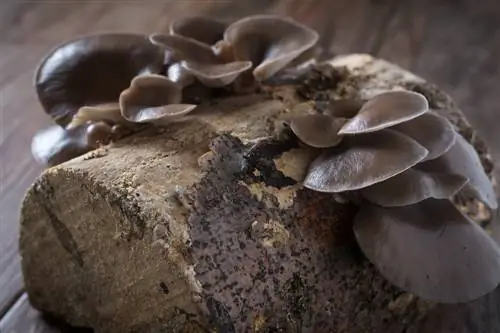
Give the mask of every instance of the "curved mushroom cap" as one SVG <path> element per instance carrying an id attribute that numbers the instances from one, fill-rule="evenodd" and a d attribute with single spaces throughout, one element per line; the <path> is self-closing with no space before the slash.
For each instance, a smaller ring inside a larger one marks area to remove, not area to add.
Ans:
<path id="1" fill-rule="evenodd" d="M 121 114 L 119 103 L 105 103 L 107 104 L 102 104 L 90 106 L 84 106 L 80 108 L 71 121 L 67 126 L 67 128 L 71 128 L 79 126 L 88 122 L 105 122 L 113 124 L 131 124 L 123 118 Z"/>
<path id="2" fill-rule="evenodd" d="M 182 61 L 182 65 L 186 70 L 197 78 L 203 84 L 208 87 L 220 87 L 228 85 L 232 83 L 237 79 L 239 75 L 252 67 L 252 63 L 249 61 L 238 61 L 222 64 L 206 64 Z"/>
<path id="3" fill-rule="evenodd" d="M 217 42 L 223 39 L 224 32 L 228 25 L 228 24 L 211 18 L 199 16 L 195 16 L 191 17 L 187 17 L 174 20 L 170 26 L 170 34 L 174 35 L 178 35 L 196 40 L 197 41 L 209 45 L 213 45 Z"/>
<path id="4" fill-rule="evenodd" d="M 480 226 L 460 213 L 449 200 L 441 200 L 429 199 L 418 204 L 395 208 L 385 208 L 368 205 L 362 207 L 354 219 L 354 231 L 359 245 L 366 256 L 377 268 L 386 279 L 397 286 L 427 300 L 445 303 L 467 302 L 480 297 L 494 290 L 500 281 L 500 251 L 498 246 Z"/>
<path id="5" fill-rule="evenodd" d="M 415 168 L 412 168 L 400 174 L 381 182 L 360 190 L 361 195 L 371 203 L 386 207 L 393 207 L 409 205 L 417 203 L 429 198 L 442 199 L 448 199 L 457 193 L 467 182 L 467 178 L 460 175 L 443 173 L 436 173 L 420 171 Z"/>
<path id="6" fill-rule="evenodd" d="M 409 121 L 394 126 L 393 129 L 398 131 L 412 138 L 427 149 L 429 153 L 425 160 L 430 160 L 439 157 L 450 149 L 454 144 L 456 140 L 456 132 L 452 124 L 447 119 L 436 114 L 429 112 Z"/>
<path id="7" fill-rule="evenodd" d="M 371 132 L 393 126 L 417 117 L 428 111 L 429 107 L 427 99 L 421 94 L 409 91 L 390 91 L 378 95 L 366 102 L 355 117 L 345 124 L 338 134 L 358 134 Z"/>
<path id="8" fill-rule="evenodd" d="M 256 67 L 254 70 L 254 77 L 259 81 L 264 81 L 285 67 L 302 54 L 315 46 L 319 38 L 318 33 L 310 28 L 291 19 L 279 16 L 271 15 L 255 15 L 237 21 L 228 26 L 224 34 L 224 40 L 228 42 L 233 48 L 234 55 L 236 60 L 244 60 L 251 61 Z"/>
<path id="9" fill-rule="evenodd" d="M 111 127 L 102 122 L 100 123 L 88 123 L 69 129 L 65 129 L 57 125 L 51 126 L 36 133 L 32 141 L 31 148 L 32 154 L 37 162 L 41 164 L 52 166 L 59 164 L 77 157 L 97 148 L 101 144 L 108 144 L 111 133 Z"/>
<path id="10" fill-rule="evenodd" d="M 310 114 L 308 115 L 298 116 L 293 118 L 290 123 L 290 128 L 299 139 L 306 144 L 312 147 L 321 148 L 326 148 L 338 145 L 343 138 L 337 134 L 338 131 L 347 120 L 343 118 L 335 118 L 327 115 L 319 114 Z"/>
<path id="11" fill-rule="evenodd" d="M 176 83 L 182 87 L 190 86 L 193 82 L 194 84 L 195 76 L 190 73 L 187 69 L 182 66 L 181 62 L 177 62 L 169 66 L 167 72 L 167 76 L 169 80 Z"/>
<path id="12" fill-rule="evenodd" d="M 461 135 L 457 133 L 455 143 L 446 153 L 435 159 L 422 163 L 417 166 L 420 170 L 428 171 L 452 173 L 462 175 L 468 178 L 468 182 L 463 189 L 468 191 L 468 192 L 482 201 L 492 209 L 497 209 L 498 205 L 493 185 L 485 172 L 475 148 L 467 142 Z"/>
<path id="13" fill-rule="evenodd" d="M 306 177 L 304 181 L 304 187 L 321 192 L 335 193 L 360 189 L 383 181 L 399 174 L 423 160 L 427 156 L 428 151 L 411 138 L 392 130 L 386 129 L 366 135 L 345 137 L 341 146 L 331 149 L 321 155 L 311 163 Z"/>
<path id="14" fill-rule="evenodd" d="M 137 123 L 152 123 L 156 125 L 166 124 L 176 120 L 182 117 L 194 109 L 197 105 L 183 104 L 178 104 L 181 100 L 181 87 L 177 84 L 160 75 L 137 76 L 132 82 L 130 87 L 121 94 L 119 101 L 123 117 L 129 121 Z"/>
<path id="15" fill-rule="evenodd" d="M 37 68 L 34 81 L 37 94 L 41 104 L 46 112 L 60 125 L 65 126 L 70 122 L 72 117 L 82 106 L 116 102 L 121 92 L 128 87 L 132 78 L 143 72 L 159 73 L 163 65 L 164 55 L 160 48 L 150 43 L 147 37 L 139 34 L 117 33 L 110 33 L 87 36 L 71 41 L 59 46 L 50 52 L 42 61 Z"/>
<path id="16" fill-rule="evenodd" d="M 184 60 L 188 61 L 215 64 L 221 62 L 210 46 L 190 38 L 183 37 L 178 35 L 173 35 L 156 33 L 149 36 L 149 38 L 152 43 L 170 51 L 174 59 L 178 61 Z"/>

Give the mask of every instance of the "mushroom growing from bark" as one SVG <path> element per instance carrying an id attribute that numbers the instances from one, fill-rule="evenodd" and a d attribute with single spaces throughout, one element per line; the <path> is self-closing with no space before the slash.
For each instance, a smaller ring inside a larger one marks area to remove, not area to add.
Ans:
<path id="1" fill-rule="evenodd" d="M 345 112 L 333 106 L 326 107 L 327 113 L 299 116 L 291 120 L 291 129 L 302 142 L 314 148 L 325 149 L 311 164 L 302 184 L 308 189 L 337 195 L 355 193 L 361 207 L 355 219 L 354 228 L 360 248 L 368 258 L 391 283 L 428 300 L 449 303 L 470 301 L 492 291 L 500 282 L 500 248 L 480 226 L 470 220 L 454 207 L 451 200 L 454 195 L 465 192 L 496 210 L 497 204 L 492 185 L 482 166 L 476 151 L 455 129 L 453 125 L 436 111 L 429 110 L 428 102 L 422 94 L 406 91 L 390 91 L 373 97 L 357 109 L 356 105 Z M 341 120 L 346 124 L 335 129 L 330 124 Z M 338 115 L 350 117 L 347 121 Z M 342 102 L 334 101 L 338 108 Z"/>
<path id="2" fill-rule="evenodd" d="M 159 73 L 163 67 L 164 55 L 161 49 L 149 42 L 148 37 L 140 34 L 120 33 L 109 33 L 86 36 L 65 43 L 52 50 L 42 61 L 36 70 L 35 79 L 36 91 L 40 102 L 44 109 L 60 126 L 67 126 L 81 107 L 97 107 L 102 104 L 116 103 L 121 92 L 129 86 L 130 82 L 135 76 L 145 73 Z"/>

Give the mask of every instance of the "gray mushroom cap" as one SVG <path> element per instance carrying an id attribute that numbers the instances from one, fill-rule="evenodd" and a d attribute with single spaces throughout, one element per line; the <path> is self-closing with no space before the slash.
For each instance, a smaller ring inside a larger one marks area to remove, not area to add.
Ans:
<path id="1" fill-rule="evenodd" d="M 354 117 L 341 128 L 338 134 L 358 134 L 371 132 L 386 128 L 408 121 L 421 115 L 429 110 L 428 100 L 421 94 L 409 91 L 390 91 L 378 95 L 366 102 L 355 117 Z"/>
<path id="2" fill-rule="evenodd" d="M 183 61 L 181 60 L 192 62 L 207 63 L 212 64 L 221 63 L 221 61 L 215 54 L 210 46 L 193 39 L 184 37 L 179 35 L 174 35 L 158 33 L 150 35 L 149 39 L 152 43 L 161 47 L 171 52 L 173 59 L 177 61 Z"/>
<path id="3" fill-rule="evenodd" d="M 160 75 L 137 76 L 131 83 L 130 87 L 121 93 L 119 100 L 122 116 L 130 122 L 139 123 L 151 123 L 157 125 L 164 125 L 177 120 L 183 117 L 194 109 L 197 105 L 185 104 L 180 104 L 181 100 L 181 87 L 177 84 Z"/>
<path id="4" fill-rule="evenodd" d="M 44 109 L 59 125 L 66 126 L 71 120 L 73 115 L 83 106 L 93 105 L 116 102 L 121 92 L 128 87 L 132 78 L 141 73 L 157 73 L 161 71 L 163 65 L 164 55 L 160 48 L 150 43 L 147 37 L 140 34 L 118 33 L 110 33 L 85 36 L 65 43 L 52 50 L 41 62 L 36 70 L 34 82 L 39 101 Z"/>
<path id="5" fill-rule="evenodd" d="M 239 75 L 252 67 L 252 63 L 249 61 L 238 61 L 222 64 L 207 64 L 183 61 L 182 66 L 191 74 L 207 87 L 220 87 L 228 85 L 232 83 L 237 79 Z"/>
<path id="6" fill-rule="evenodd" d="M 235 60 L 251 61 L 256 66 L 253 72 L 255 78 L 259 81 L 264 81 L 285 67 L 302 54 L 315 46 L 319 38 L 318 33 L 308 27 L 288 18 L 274 15 L 255 15 L 237 21 L 228 26 L 224 34 L 224 40 L 231 45 L 235 56 Z"/>
<path id="7" fill-rule="evenodd" d="M 190 17 L 187 17 L 174 20 L 170 26 L 170 34 L 174 35 L 178 35 L 196 40 L 197 41 L 209 45 L 213 45 L 217 42 L 223 39 L 224 32 L 228 25 L 227 23 L 211 18 L 200 16 L 194 16 Z"/>
<path id="8" fill-rule="evenodd" d="M 463 188 L 467 182 L 467 178 L 462 175 L 433 172 L 425 172 L 417 169 L 418 165 L 384 181 L 362 189 L 360 191 L 361 195 L 371 203 L 385 207 L 394 207 L 415 204 L 429 198 L 442 199 L 446 199 L 450 198 Z"/>
<path id="9" fill-rule="evenodd" d="M 65 162 L 97 148 L 101 144 L 108 144 L 111 134 L 111 127 L 102 122 L 94 123 L 89 122 L 70 129 L 65 129 L 60 126 L 56 125 L 51 126 L 36 133 L 32 140 L 31 149 L 32 154 L 36 161 L 41 164 L 52 166 Z"/>
<path id="10" fill-rule="evenodd" d="M 478 155 L 473 146 L 464 139 L 461 135 L 457 133 L 455 144 L 444 154 L 437 158 L 420 164 L 419 169 L 426 171 L 442 172 L 458 174 L 462 175 L 468 178 L 468 183 L 464 186 L 464 191 L 482 201 L 492 209 L 497 209 L 498 205 L 493 185 L 485 172 Z"/>
<path id="11" fill-rule="evenodd" d="M 310 114 L 294 117 L 290 122 L 290 128 L 299 139 L 304 143 L 312 147 L 321 148 L 327 148 L 336 146 L 342 141 L 342 137 L 337 134 L 338 131 L 347 120 L 344 118 L 337 118 L 321 114 Z"/>
<path id="12" fill-rule="evenodd" d="M 354 231 L 359 245 L 366 256 L 387 280 L 404 290 L 431 301 L 446 303 L 454 303 L 467 302 L 478 298 L 494 290 L 500 282 L 500 251 L 498 246 L 480 226 L 460 213 L 449 200 L 440 200 L 430 199 L 415 205 L 393 208 L 385 208 L 368 205 L 363 206 L 354 219 Z"/>
<path id="13" fill-rule="evenodd" d="M 305 187 L 315 191 L 333 193 L 356 190 L 370 186 L 395 176 L 414 166 L 427 156 L 428 151 L 414 140 L 398 132 L 388 129 L 363 135 L 345 137 L 341 145 L 331 149 L 321 155 L 315 160 L 311 164 L 304 182 Z"/>
<path id="14" fill-rule="evenodd" d="M 456 138 L 456 132 L 452 124 L 445 118 L 440 116 L 434 112 L 428 112 L 412 120 L 395 125 L 392 129 L 396 130 L 412 138 L 427 149 L 429 153 L 425 160 L 430 160 L 440 156 L 446 152 L 455 144 Z"/>

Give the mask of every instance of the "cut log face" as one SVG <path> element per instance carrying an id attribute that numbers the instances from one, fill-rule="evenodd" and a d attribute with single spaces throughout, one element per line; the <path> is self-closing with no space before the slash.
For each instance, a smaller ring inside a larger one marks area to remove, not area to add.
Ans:
<path id="1" fill-rule="evenodd" d="M 74 325 L 92 327 L 98 332 L 221 332 L 228 333 L 251 332 L 343 332 L 429 332 L 450 333 L 467 323 L 470 333 L 486 332 L 497 320 L 497 314 L 487 317 L 497 299 L 493 294 L 471 304 L 445 307 L 425 302 L 392 286 L 361 254 L 352 231 L 352 220 L 358 209 L 354 204 L 336 202 L 331 194 L 314 192 L 300 186 L 309 164 L 318 154 L 312 149 L 299 149 L 298 141 L 278 140 L 274 137 L 277 128 L 297 110 L 294 106 L 304 102 L 296 92 L 295 86 L 273 88 L 266 93 L 218 99 L 199 106 L 188 120 L 162 129 L 150 129 L 45 171 L 27 193 L 22 208 L 20 247 L 26 286 L 31 302 L 37 309 L 62 317 Z M 333 97 L 366 99 L 381 91 L 413 84 L 425 90 L 427 86 L 423 80 L 389 63 L 364 55 L 353 55 L 335 59 L 328 64 L 335 70 L 345 65 L 349 70 L 326 94 L 353 93 Z M 433 96 L 428 88 L 430 102 L 445 95 Z M 462 315 L 458 318 L 449 314 L 456 310 Z"/>

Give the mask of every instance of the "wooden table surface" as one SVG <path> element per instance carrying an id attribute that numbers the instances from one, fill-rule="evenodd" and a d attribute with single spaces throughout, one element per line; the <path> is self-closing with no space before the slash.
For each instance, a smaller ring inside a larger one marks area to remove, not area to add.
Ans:
<path id="1" fill-rule="evenodd" d="M 35 131 L 49 124 L 49 120 L 39 106 L 32 88 L 32 77 L 35 66 L 41 57 L 57 44 L 83 34 L 107 31 L 157 32 L 166 31 L 171 18 L 201 14 L 228 19 L 235 19 L 249 14 L 266 13 L 278 13 L 288 15 L 314 28 L 322 34 L 321 44 L 331 53 L 366 52 L 394 62 L 441 86 L 458 102 L 472 123 L 489 144 L 495 157 L 500 157 L 500 144 L 497 139 L 500 99 L 500 3 L 494 0 L 400 0 L 188 0 L 166 1 L 112 0 L 108 1 L 90 0 L 43 0 L 39 1 L 2 0 L 0 6 L 0 333 L 32 333 L 66 331 L 74 331 L 63 327 L 56 329 L 41 320 L 39 314 L 29 306 L 28 300 L 22 289 L 22 280 L 17 249 L 19 209 L 24 192 L 41 170 L 31 157 L 30 150 L 31 138 Z"/>

